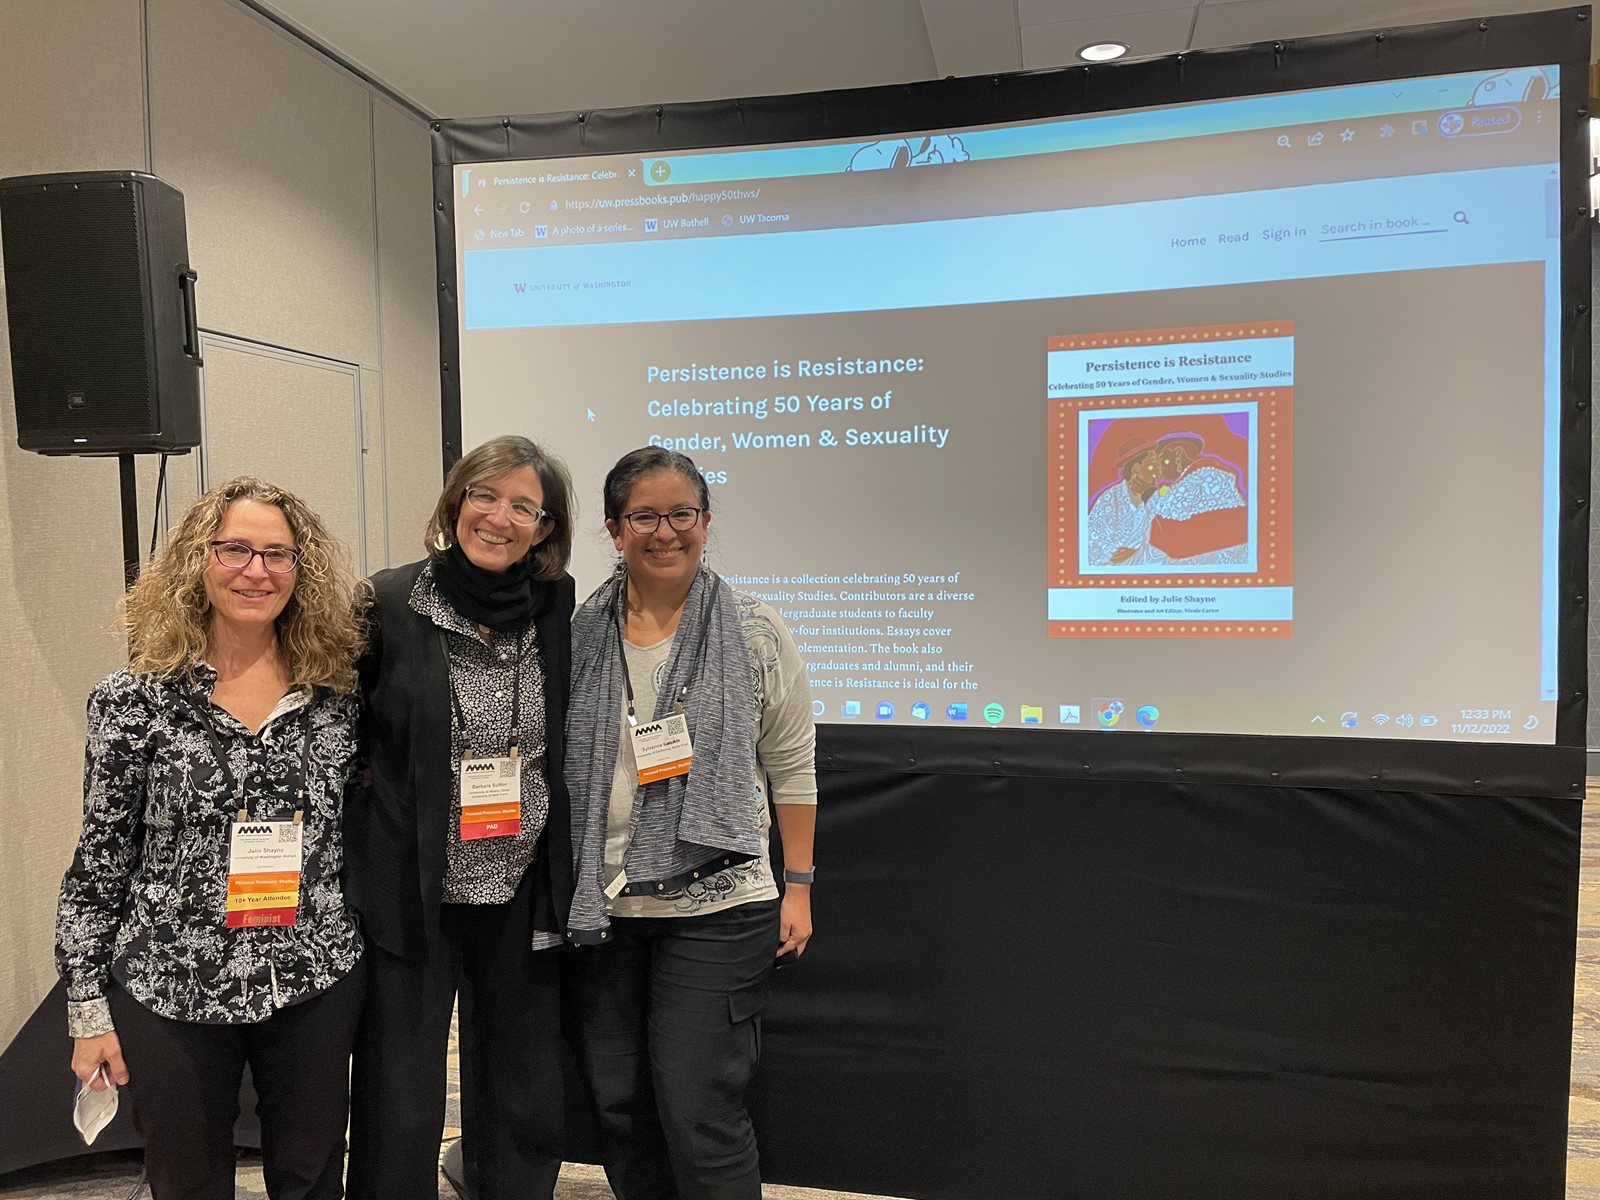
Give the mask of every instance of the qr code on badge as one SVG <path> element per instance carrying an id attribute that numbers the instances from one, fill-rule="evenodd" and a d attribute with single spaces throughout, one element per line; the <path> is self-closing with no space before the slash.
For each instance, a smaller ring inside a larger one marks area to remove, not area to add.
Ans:
<path id="1" fill-rule="evenodd" d="M 502 779 L 511 779 L 516 777 L 519 769 L 519 760 L 514 758 L 509 758 L 499 762 L 499 777 Z"/>
<path id="2" fill-rule="evenodd" d="M 283 823 L 278 826 L 278 839 L 281 844 L 287 844 L 295 842 L 299 835 L 298 827 L 291 823 Z"/>

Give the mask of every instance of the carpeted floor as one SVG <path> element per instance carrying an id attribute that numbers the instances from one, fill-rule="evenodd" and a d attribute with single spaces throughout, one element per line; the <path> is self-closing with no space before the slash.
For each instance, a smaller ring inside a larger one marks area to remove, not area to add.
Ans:
<path id="1" fill-rule="evenodd" d="M 51 1167 L 19 1172 L 0 1178 L 0 1196 L 7 1200 L 129 1200 L 141 1173 L 137 1153 L 101 1155 L 55 1164 Z M 564 1169 L 556 1191 L 557 1200 L 615 1200 L 599 1168 L 569 1163 Z M 237 1200 L 267 1200 L 258 1157 L 248 1156 L 240 1161 L 237 1177 Z M 763 1190 L 764 1200 L 873 1200 L 848 1194 L 768 1185 Z M 440 1177 L 440 1200 L 455 1200 L 455 1193 Z M 148 1200 L 148 1190 L 140 1188 L 140 1200 Z"/>

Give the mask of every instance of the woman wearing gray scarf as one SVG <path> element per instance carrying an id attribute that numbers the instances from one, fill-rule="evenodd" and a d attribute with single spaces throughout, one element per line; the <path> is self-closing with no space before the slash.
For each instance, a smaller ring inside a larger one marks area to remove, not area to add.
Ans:
<path id="1" fill-rule="evenodd" d="M 795 644 L 773 608 L 729 586 L 702 564 L 711 512 L 708 489 L 691 459 L 649 446 L 625 455 L 606 477 L 605 522 L 621 557 L 617 572 L 578 609 L 573 628 L 573 691 L 569 707 L 566 777 L 571 791 L 575 887 L 567 938 L 600 948 L 583 956 L 579 982 L 585 1066 L 595 1095 L 607 1176 L 619 1200 L 760 1200 L 759 1161 L 744 1095 L 756 1068 L 760 1017 L 775 956 L 801 954 L 811 935 L 810 894 L 816 791 L 810 688 Z M 769 799 L 783 837 L 786 888 L 780 901 L 768 854 Z"/>

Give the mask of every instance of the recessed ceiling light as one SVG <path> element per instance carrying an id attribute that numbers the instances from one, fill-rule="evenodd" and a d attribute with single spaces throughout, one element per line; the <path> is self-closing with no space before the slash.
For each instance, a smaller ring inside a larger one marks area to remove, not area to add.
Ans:
<path id="1" fill-rule="evenodd" d="M 1078 51 L 1078 55 L 1081 59 L 1091 62 L 1105 62 L 1119 58 L 1128 52 L 1129 46 L 1123 43 L 1111 41 L 1087 45 Z"/>

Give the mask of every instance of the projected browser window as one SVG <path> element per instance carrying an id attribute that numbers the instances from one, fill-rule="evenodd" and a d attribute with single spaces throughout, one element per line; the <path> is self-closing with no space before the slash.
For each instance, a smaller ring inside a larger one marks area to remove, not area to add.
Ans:
<path id="1" fill-rule="evenodd" d="M 808 664 L 819 721 L 1547 742 L 1554 741 L 1558 322 L 1557 71 L 1552 67 L 1427 78 L 1020 125 L 917 131 L 902 136 L 695 152 L 476 164 L 455 170 L 465 444 L 513 430 L 544 440 L 570 462 L 582 506 L 575 570 L 582 595 L 610 568 L 599 494 L 604 472 L 621 453 L 648 442 L 690 454 L 712 485 L 712 565 L 783 613 Z"/>

